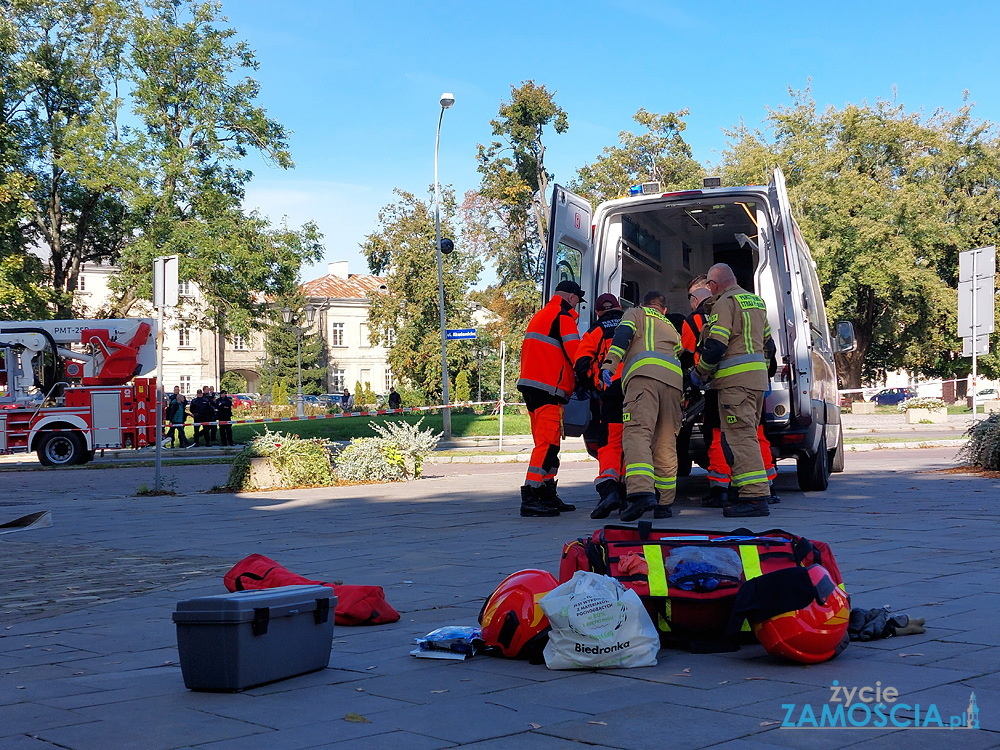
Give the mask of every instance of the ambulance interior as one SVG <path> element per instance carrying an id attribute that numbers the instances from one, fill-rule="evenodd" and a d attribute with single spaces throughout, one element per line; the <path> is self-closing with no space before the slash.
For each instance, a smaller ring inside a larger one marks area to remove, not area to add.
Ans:
<path id="1" fill-rule="evenodd" d="M 640 304 L 644 293 L 656 289 L 666 295 L 669 313 L 687 315 L 690 311 L 687 293 L 688 283 L 698 275 L 705 274 L 713 264 L 723 262 L 731 266 L 741 287 L 759 293 L 756 272 L 762 256 L 758 248 L 758 223 L 766 220 L 762 209 L 759 213 L 756 202 L 735 200 L 731 202 L 686 202 L 669 205 L 638 206 L 610 218 L 605 248 L 620 248 L 621 263 L 619 270 L 620 295 L 624 307 Z"/>

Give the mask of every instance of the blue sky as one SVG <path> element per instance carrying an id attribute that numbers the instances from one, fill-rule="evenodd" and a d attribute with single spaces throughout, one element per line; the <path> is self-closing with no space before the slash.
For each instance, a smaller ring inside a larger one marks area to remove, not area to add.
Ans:
<path id="1" fill-rule="evenodd" d="M 576 2 L 432 3 L 326 0 L 223 0 L 223 13 L 258 55 L 261 105 L 290 130 L 295 169 L 284 173 L 257 160 L 245 203 L 278 221 L 285 215 L 294 226 L 315 219 L 326 236 L 326 261 L 349 260 L 351 273 L 368 273 L 358 245 L 377 226 L 377 210 L 391 201 L 394 186 L 421 194 L 433 183 L 434 139 L 441 92 L 453 92 L 457 103 L 444 114 L 439 177 L 460 195 L 477 186 L 476 145 L 491 139 L 489 122 L 514 85 L 529 79 L 546 85 L 569 116 L 569 132 L 546 138 L 546 164 L 560 182 L 570 181 L 576 169 L 618 142 L 618 133 L 635 125 L 631 117 L 641 106 L 656 113 L 690 108 L 686 137 L 699 161 L 716 163 L 727 144 L 723 131 L 742 122 L 759 127 L 768 108 L 789 103 L 788 88 L 803 89 L 810 82 L 819 107 L 895 98 L 911 110 L 958 109 L 967 88 L 979 118 L 1000 123 L 997 29 L 1000 7 L 993 3 L 867 2 L 814 3 L 764 2 L 681 3 L 646 0 Z M 304 281 L 327 273 L 322 265 L 303 270 Z"/>

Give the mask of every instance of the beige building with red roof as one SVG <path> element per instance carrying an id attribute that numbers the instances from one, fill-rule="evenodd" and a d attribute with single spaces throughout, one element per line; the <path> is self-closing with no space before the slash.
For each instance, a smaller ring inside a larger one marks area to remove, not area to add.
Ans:
<path id="1" fill-rule="evenodd" d="M 368 312 L 371 296 L 387 290 L 385 280 L 379 276 L 349 274 L 347 261 L 330 262 L 328 275 L 302 284 L 301 290 L 306 297 L 309 305 L 318 311 L 315 324 L 325 342 L 328 356 L 328 392 L 341 392 L 346 385 L 354 393 L 356 383 L 370 383 L 372 391 L 378 394 L 387 394 L 394 381 L 387 359 L 387 351 L 381 346 L 373 345 L 369 339 Z"/>
<path id="2" fill-rule="evenodd" d="M 347 261 L 330 262 L 328 275 L 305 283 L 301 287 L 309 306 L 317 310 L 315 321 L 326 343 L 328 373 L 326 390 L 330 393 L 341 393 L 345 386 L 354 392 L 356 382 L 370 383 L 372 392 L 386 394 L 394 383 L 384 347 L 371 345 L 368 335 L 368 311 L 371 296 L 386 289 L 384 279 L 371 275 L 349 274 Z M 249 392 L 260 392 L 260 373 L 265 355 L 263 332 L 223 339 L 214 331 L 194 329 L 181 322 L 185 305 L 197 306 L 201 299 L 196 283 L 184 283 L 180 288 L 181 309 L 167 318 L 164 335 L 164 385 L 166 392 L 179 384 L 183 393 L 192 394 L 205 384 L 219 388 L 222 374 L 233 370 L 245 378 Z M 84 310 L 94 312 L 109 299 L 108 280 L 116 270 L 113 266 L 85 264 L 80 274 L 77 304 Z"/>

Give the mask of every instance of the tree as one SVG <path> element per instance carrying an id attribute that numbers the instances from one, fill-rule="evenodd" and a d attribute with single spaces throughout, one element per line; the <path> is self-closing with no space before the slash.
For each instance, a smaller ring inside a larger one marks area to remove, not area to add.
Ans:
<path id="1" fill-rule="evenodd" d="M 372 404 L 376 404 L 376 398 L 369 381 L 365 381 L 360 396 L 362 403 L 369 405 Z"/>
<path id="2" fill-rule="evenodd" d="M 728 133 L 731 141 L 723 162 L 729 182 L 740 184 L 767 182 L 771 165 L 778 163 L 786 174 L 793 211 L 812 250 L 830 316 L 853 321 L 858 339 L 858 351 L 839 357 L 846 385 L 853 388 L 900 368 L 933 376 L 966 370 L 956 353 L 961 348 L 955 333 L 957 258 L 959 251 L 991 242 L 999 228 L 995 208 L 1000 177 L 996 128 L 973 120 L 969 104 L 955 114 L 939 111 L 928 117 L 888 101 L 818 111 L 808 91 L 792 93 L 792 105 L 769 111 L 768 122 L 774 138 L 740 127 Z"/>
<path id="3" fill-rule="evenodd" d="M 323 353 L 323 342 L 319 334 L 306 328 L 305 309 L 306 299 L 299 294 L 278 299 L 269 311 L 270 323 L 265 336 L 265 365 L 262 369 L 262 383 L 265 388 L 279 381 L 293 384 L 296 395 L 298 390 L 298 357 L 299 349 L 298 330 L 304 331 L 301 338 L 302 386 L 303 394 L 317 395 L 325 392 L 327 368 L 320 365 Z M 287 305 L 293 312 L 291 324 L 286 325 L 282 317 L 282 311 Z"/>
<path id="4" fill-rule="evenodd" d="M 245 378 L 236 371 L 231 370 L 224 373 L 220 382 L 220 387 L 230 393 L 243 393 L 247 391 L 247 382 Z"/>
<path id="5" fill-rule="evenodd" d="M 397 200 L 381 209 L 378 216 L 378 230 L 367 237 L 361 248 L 372 272 L 385 277 L 387 290 L 372 297 L 369 313 L 369 326 L 371 343 L 389 348 L 388 358 L 392 372 L 432 399 L 440 399 L 442 392 L 440 314 L 433 203 L 423 201 L 410 193 L 396 189 Z M 463 328 L 471 325 L 471 311 L 466 294 L 478 277 L 482 263 L 458 241 L 456 251 L 443 256 L 446 325 L 450 328 Z M 461 342 L 451 342 L 446 350 L 450 377 L 466 367 L 470 354 Z M 442 192 L 442 235 L 454 236 L 451 218 L 454 212 L 454 192 L 445 188 Z"/>
<path id="6" fill-rule="evenodd" d="M 15 244 L 40 244 L 47 248 L 57 317 L 72 317 L 72 297 L 82 262 L 113 259 L 127 237 L 126 208 L 121 198 L 127 171 L 127 150 L 118 139 L 117 115 L 121 100 L 114 94 L 120 77 L 125 13 L 117 0 L 4 0 L 0 5 L 14 20 L 8 29 L 14 44 L 10 56 L 4 56 L 5 90 L 9 81 L 16 93 L 6 101 L 5 124 L 12 127 L 18 143 L 22 179 L 10 183 L 20 193 L 0 196 L 9 212 L 13 202 L 29 208 L 17 221 Z"/>
<path id="7" fill-rule="evenodd" d="M 458 373 L 455 382 L 455 401 L 460 402 L 467 402 L 471 400 L 469 377 L 467 371 L 463 370 Z"/>
<path id="8" fill-rule="evenodd" d="M 546 198 L 553 175 L 545 169 L 542 138 L 546 126 L 551 125 L 557 134 L 568 130 L 567 113 L 555 104 L 552 93 L 530 80 L 517 87 L 511 86 L 511 99 L 501 103 L 497 118 L 491 120 L 493 139 L 488 146 L 480 144 L 477 148 L 478 171 L 481 176 L 479 197 L 469 202 L 469 217 L 477 227 L 473 236 L 487 256 L 495 262 L 501 283 L 540 282 L 549 216 L 549 206 Z"/>
<path id="9" fill-rule="evenodd" d="M 253 174 L 239 163 L 253 151 L 282 170 L 294 166 L 287 148 L 287 131 L 258 105 L 259 83 L 243 73 L 258 69 L 254 53 L 245 42 L 235 42 L 235 30 L 221 27 L 220 3 L 183 0 L 145 0 L 149 14 L 135 4 L 130 19 L 128 72 L 133 85 L 133 109 L 144 129 L 132 133 L 142 170 L 133 197 L 138 229 L 118 260 L 122 270 L 113 285 L 118 295 L 113 312 L 126 315 L 137 299 L 149 299 L 151 261 L 156 255 L 180 254 L 179 278 L 196 282 L 207 301 L 202 310 L 190 311 L 199 326 L 242 332 L 265 321 L 257 301 L 261 295 L 280 296 L 294 293 L 301 263 L 322 258 L 321 234 L 312 222 L 295 231 L 285 226 L 273 230 L 259 214 L 244 214 L 240 208 L 245 186 Z"/>
<path id="10" fill-rule="evenodd" d="M 528 320 L 539 307 L 539 291 L 544 275 L 546 237 L 549 221 L 548 191 L 553 175 L 545 168 L 543 136 L 549 127 L 558 134 L 568 130 L 567 113 L 555 103 L 553 93 L 529 80 L 517 87 L 511 86 L 511 100 L 502 102 L 497 117 L 491 120 L 493 139 L 489 144 L 477 146 L 478 171 L 482 177 L 478 191 L 467 193 L 462 205 L 461 216 L 465 241 L 476 253 L 494 264 L 498 282 L 478 299 L 499 317 L 490 327 L 492 337 L 508 341 L 509 360 L 516 371 L 519 348 Z"/>
<path id="11" fill-rule="evenodd" d="M 46 277 L 40 259 L 28 251 L 25 230 L 31 224 L 32 204 L 27 198 L 30 183 L 23 145 L 25 133 L 22 118 L 26 96 L 26 72 L 17 53 L 19 42 L 16 27 L 10 14 L 0 12 L 0 320 L 41 319 L 51 317 L 48 308 L 57 299 L 54 290 L 46 284 Z M 7 3 L 0 1 L 0 10 L 7 10 Z"/>
<path id="12" fill-rule="evenodd" d="M 624 130 L 619 133 L 620 147 L 606 147 L 593 164 L 586 164 L 577 171 L 577 176 L 570 186 L 571 190 L 588 198 L 595 205 L 601 202 L 628 195 L 630 186 L 647 181 L 659 181 L 665 191 L 699 188 L 705 173 L 704 167 L 692 158 L 691 148 L 681 135 L 686 128 L 684 119 L 689 113 L 688 108 L 664 114 L 655 114 L 641 108 L 632 118 L 648 131 L 638 135 Z"/>

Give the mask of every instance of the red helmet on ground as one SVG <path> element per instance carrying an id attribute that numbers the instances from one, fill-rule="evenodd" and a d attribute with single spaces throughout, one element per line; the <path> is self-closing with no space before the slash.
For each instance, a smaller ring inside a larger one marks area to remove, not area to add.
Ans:
<path id="1" fill-rule="evenodd" d="M 828 571 L 820 565 L 813 565 L 806 569 L 816 592 L 815 598 L 801 609 L 776 615 L 753 625 L 753 632 L 769 654 L 782 656 L 802 663 L 813 664 L 829 660 L 840 653 L 849 641 L 847 633 L 850 611 L 848 595 L 834 583 Z"/>
<path id="2" fill-rule="evenodd" d="M 487 646 L 499 647 L 504 656 L 511 658 L 528 657 L 531 651 L 539 651 L 547 638 L 549 623 L 538 603 L 543 596 L 557 586 L 558 582 L 553 575 L 543 570 L 528 569 L 509 575 L 486 601 L 479 615 L 483 639 Z"/>

